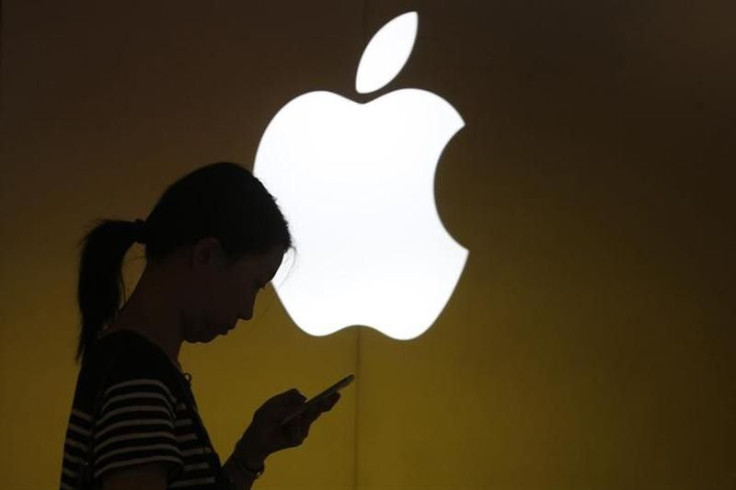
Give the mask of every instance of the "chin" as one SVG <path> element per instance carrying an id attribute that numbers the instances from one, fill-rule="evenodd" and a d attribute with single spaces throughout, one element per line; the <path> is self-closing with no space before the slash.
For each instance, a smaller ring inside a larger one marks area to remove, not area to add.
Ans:
<path id="1" fill-rule="evenodd" d="M 210 342 L 219 336 L 219 330 L 213 327 L 204 327 L 193 335 L 194 338 L 193 342 L 200 343 L 206 343 Z"/>
<path id="2" fill-rule="evenodd" d="M 220 335 L 219 333 L 211 331 L 209 331 L 199 339 L 200 344 L 201 343 L 208 343 L 212 341 Z"/>

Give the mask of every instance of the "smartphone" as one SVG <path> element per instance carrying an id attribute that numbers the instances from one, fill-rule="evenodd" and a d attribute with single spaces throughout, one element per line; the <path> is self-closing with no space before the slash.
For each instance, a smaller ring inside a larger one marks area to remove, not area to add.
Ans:
<path id="1" fill-rule="evenodd" d="M 314 397 L 310 399 L 295 412 L 286 417 L 281 423 L 281 425 L 286 424 L 294 418 L 329 396 L 350 384 L 355 378 L 354 374 L 350 374 Z"/>

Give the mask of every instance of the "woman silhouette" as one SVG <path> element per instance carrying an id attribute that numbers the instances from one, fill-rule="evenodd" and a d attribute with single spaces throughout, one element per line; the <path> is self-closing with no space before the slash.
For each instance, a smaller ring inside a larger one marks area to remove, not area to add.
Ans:
<path id="1" fill-rule="evenodd" d="M 259 408 L 227 461 L 222 465 L 208 438 L 189 385 L 190 380 L 177 361 L 182 342 L 208 342 L 234 328 L 239 319 L 251 319 L 256 295 L 273 277 L 291 243 L 288 227 L 272 196 L 248 170 L 234 163 L 221 162 L 201 167 L 170 185 L 145 221 L 103 220 L 84 236 L 79 270 L 78 301 L 81 313 L 81 330 L 76 359 L 81 362 L 65 441 L 61 490 L 89 488 L 159 490 L 168 488 L 203 489 L 248 489 L 263 471 L 265 458 L 277 451 L 302 444 L 314 420 L 337 403 L 338 393 L 283 425 L 281 421 L 304 405 L 305 399 L 295 388 L 272 397 Z M 124 307 L 120 308 L 122 283 L 121 268 L 126 252 L 135 241 L 145 244 L 146 266 L 138 285 Z"/>

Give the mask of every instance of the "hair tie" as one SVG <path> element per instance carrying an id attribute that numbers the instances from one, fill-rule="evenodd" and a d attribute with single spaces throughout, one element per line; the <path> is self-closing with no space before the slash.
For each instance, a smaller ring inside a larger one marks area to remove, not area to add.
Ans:
<path id="1" fill-rule="evenodd" d="M 146 244 L 145 235 L 145 221 L 140 219 L 136 219 L 134 223 L 135 225 L 135 242 L 137 243 Z"/>

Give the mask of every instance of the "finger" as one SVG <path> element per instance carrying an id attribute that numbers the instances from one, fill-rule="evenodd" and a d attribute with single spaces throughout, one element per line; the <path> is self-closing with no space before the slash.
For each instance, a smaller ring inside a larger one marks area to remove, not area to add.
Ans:
<path id="1" fill-rule="evenodd" d="M 340 393 L 334 393 L 333 395 L 326 400 L 324 411 L 328 411 L 331 410 L 340 399 L 341 397 Z"/>
<path id="2" fill-rule="evenodd" d="M 318 408 L 319 412 L 326 412 L 332 409 L 337 402 L 340 398 L 340 393 L 335 393 L 320 402 Z"/>
<path id="3" fill-rule="evenodd" d="M 310 424 L 314 421 L 321 416 L 321 414 L 330 410 L 331 410 L 335 403 L 339 400 L 340 396 L 337 392 L 326 399 L 319 402 L 315 405 L 311 407 L 303 412 L 303 416 L 308 419 Z"/>
<path id="4" fill-rule="evenodd" d="M 314 407 L 313 409 L 305 411 L 302 418 L 302 421 L 309 425 L 317 419 L 321 415 L 322 411 L 319 407 Z"/>
<path id="5" fill-rule="evenodd" d="M 304 414 L 300 421 L 301 425 L 301 429 L 303 437 L 305 438 L 309 435 L 312 423 L 321 416 L 321 412 L 317 410 Z"/>
<path id="6" fill-rule="evenodd" d="M 287 424 L 286 429 L 289 441 L 288 444 L 292 447 L 300 445 L 305 437 L 302 424 L 302 417 L 298 416 L 291 422 Z"/>
<path id="7" fill-rule="evenodd" d="M 301 429 L 302 441 L 308 437 L 311 425 L 313 421 L 313 420 L 306 419 L 302 424 L 302 425 Z"/>

